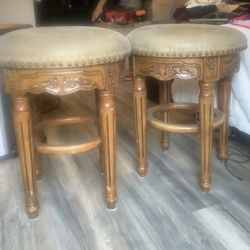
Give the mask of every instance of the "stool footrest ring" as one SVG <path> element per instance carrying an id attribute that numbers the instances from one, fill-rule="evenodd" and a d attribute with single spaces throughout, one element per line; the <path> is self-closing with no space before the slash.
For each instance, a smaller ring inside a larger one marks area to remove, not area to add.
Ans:
<path id="1" fill-rule="evenodd" d="M 41 130 L 45 128 L 50 127 L 61 125 L 70 124 L 93 124 L 95 123 L 95 119 L 91 117 L 85 116 L 79 116 L 75 117 L 68 117 L 64 118 L 48 119 L 44 120 L 41 122 L 37 124 L 36 123 L 35 129 L 37 130 Z"/>
<path id="2" fill-rule="evenodd" d="M 85 143 L 74 145 L 60 146 L 56 146 L 45 144 L 40 144 L 36 145 L 36 149 L 39 153 L 44 154 L 53 154 L 57 155 L 72 154 L 76 154 L 92 150 L 99 147 L 101 143 L 101 139 L 99 138 L 97 138 L 95 139 Z"/>
<path id="3" fill-rule="evenodd" d="M 93 149 L 100 147 L 101 141 L 100 137 L 98 137 L 91 140 L 89 141 L 84 143 L 73 145 L 50 145 L 47 143 L 36 142 L 36 149 L 38 153 L 45 154 L 53 154 L 57 155 L 70 154 L 76 154 L 92 150 Z M 80 117 L 71 117 L 52 119 L 47 119 L 36 125 L 35 129 L 38 130 L 42 130 L 49 127 L 64 125 L 73 124 L 94 124 L 94 119 L 90 117 L 78 116 Z"/>
<path id="4" fill-rule="evenodd" d="M 169 104 L 159 105 L 152 107 L 147 110 L 147 119 L 149 123 L 151 126 L 161 130 L 170 132 L 179 133 L 198 133 L 199 131 L 199 124 L 194 123 L 192 124 L 183 124 L 171 122 L 165 122 L 155 118 L 154 114 L 157 112 L 167 112 L 171 110 L 197 110 L 199 107 L 199 105 L 194 103 L 171 103 Z M 218 109 L 214 108 L 214 121 L 213 128 L 215 129 L 221 126 L 224 122 L 226 117 L 224 113 Z"/>

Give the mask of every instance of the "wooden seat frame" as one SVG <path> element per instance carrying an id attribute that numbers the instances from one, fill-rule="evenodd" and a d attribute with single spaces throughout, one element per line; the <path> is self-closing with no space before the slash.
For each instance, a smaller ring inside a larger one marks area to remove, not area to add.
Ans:
<path id="1" fill-rule="evenodd" d="M 145 176 L 147 172 L 147 99 L 145 81 L 145 77 L 150 76 L 160 80 L 160 104 L 165 106 L 165 110 L 172 105 L 173 109 L 175 104 L 171 104 L 171 86 L 174 78 L 187 79 L 195 79 L 199 81 L 200 90 L 199 101 L 199 124 L 192 127 L 183 125 L 180 127 L 172 126 L 168 123 L 169 119 L 169 112 L 164 112 L 164 117 L 165 127 L 162 122 L 157 122 L 152 116 L 150 111 L 149 121 L 153 126 L 164 131 L 162 133 L 162 146 L 165 150 L 169 148 L 169 139 L 167 131 L 174 132 L 198 132 L 200 135 L 200 156 L 201 160 L 200 186 L 203 191 L 209 191 L 211 184 L 211 163 L 212 151 L 213 129 L 222 123 L 219 129 L 219 157 L 222 161 L 227 159 L 228 129 L 228 108 L 231 91 L 231 75 L 239 70 L 240 57 L 238 53 L 230 55 L 216 55 L 208 57 L 189 57 L 183 58 L 179 57 L 173 58 L 142 56 L 133 55 L 134 88 L 133 89 L 136 138 L 138 165 L 138 171 L 141 176 Z M 218 82 L 218 91 L 219 109 L 225 114 L 220 117 L 220 123 L 214 126 L 214 88 Z"/>
<path id="2" fill-rule="evenodd" d="M 116 145 L 116 135 L 115 122 L 116 118 L 115 111 L 114 90 L 120 79 L 120 73 L 123 62 L 118 62 L 105 64 L 72 68 L 40 68 L 36 69 L 32 68 L 13 68 L 3 67 L 4 80 L 6 91 L 12 96 L 13 104 L 13 114 L 17 143 L 23 178 L 26 201 L 26 206 L 29 217 L 34 219 L 38 214 L 38 203 L 36 179 L 40 178 L 42 174 L 42 170 L 39 157 L 39 153 L 52 154 L 63 154 L 67 153 L 74 154 L 87 151 L 97 147 L 101 147 L 101 160 L 105 176 L 105 185 L 106 201 L 108 208 L 115 208 L 116 204 L 116 183 L 115 178 L 116 172 L 115 168 L 116 160 L 115 155 Z M 52 95 L 59 96 L 69 95 L 78 91 L 88 91 L 96 89 L 98 99 L 98 104 L 97 102 L 99 122 L 98 124 L 100 137 L 84 144 L 69 146 L 50 146 L 41 143 L 41 128 L 48 125 L 52 126 L 60 124 L 79 123 L 83 123 L 88 120 L 78 117 L 64 119 L 58 119 L 52 120 L 38 124 L 39 120 L 38 109 L 36 105 L 30 104 L 30 94 L 34 94 L 32 98 L 36 98 L 36 94 L 48 93 Z"/>

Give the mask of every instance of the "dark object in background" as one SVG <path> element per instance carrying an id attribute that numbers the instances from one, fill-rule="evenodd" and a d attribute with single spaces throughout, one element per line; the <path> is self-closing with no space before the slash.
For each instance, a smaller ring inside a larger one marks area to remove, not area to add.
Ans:
<path id="1" fill-rule="evenodd" d="M 179 22 L 184 21 L 188 21 L 189 18 L 187 14 L 186 9 L 185 7 L 180 7 L 182 8 L 177 8 L 174 13 L 173 16 L 176 21 L 181 21 Z"/>
<path id="2" fill-rule="evenodd" d="M 199 6 L 191 8 L 186 8 L 186 12 L 188 17 L 191 18 L 204 18 L 209 16 L 216 15 L 218 12 L 218 8 L 214 5 L 209 5 L 207 6 Z"/>
<path id="3" fill-rule="evenodd" d="M 137 0 L 126 0 L 128 1 L 120 0 L 107 0 L 103 7 L 102 13 L 96 18 L 95 17 L 94 21 L 100 21 L 109 22 L 121 25 L 129 24 L 135 22 L 143 21 L 146 13 L 143 9 L 139 9 L 136 7 L 141 7 L 141 1 Z"/>
<path id="4" fill-rule="evenodd" d="M 142 4 L 140 0 L 107 0 L 105 4 L 104 5 L 103 9 L 105 10 L 118 9 L 140 9 L 142 6 Z"/>
<path id="5" fill-rule="evenodd" d="M 107 0 L 103 7 L 103 10 L 108 10 L 115 9 L 119 8 L 118 9 L 122 7 L 119 5 L 120 0 Z"/>
<path id="6" fill-rule="evenodd" d="M 184 7 L 176 9 L 176 10 L 173 16 L 174 16 L 174 19 L 178 21 L 188 21 L 189 19 L 202 18 L 209 18 L 218 17 L 218 8 L 214 5 L 210 5 L 206 6 L 199 6 L 191 8 L 188 8 Z"/>
<path id="7" fill-rule="evenodd" d="M 240 144 L 240 146 L 241 146 L 245 147 L 246 151 L 249 155 L 250 153 L 250 135 L 247 134 L 233 127 L 231 127 L 230 130 L 230 135 L 229 137 L 230 141 L 233 141 Z"/>
<path id="8" fill-rule="evenodd" d="M 38 26 L 45 26 L 66 25 L 78 25 L 91 24 L 91 18 L 92 12 L 94 8 L 99 0 L 40 0 L 39 2 L 35 0 L 34 4 L 36 24 Z"/>

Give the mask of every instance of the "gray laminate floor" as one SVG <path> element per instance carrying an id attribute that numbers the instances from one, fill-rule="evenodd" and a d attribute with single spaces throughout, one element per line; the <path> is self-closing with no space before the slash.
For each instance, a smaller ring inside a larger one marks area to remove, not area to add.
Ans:
<path id="1" fill-rule="evenodd" d="M 111 212 L 106 209 L 103 197 L 103 176 L 98 169 L 99 157 L 98 150 L 75 156 L 55 156 L 43 157 L 44 172 L 43 179 L 38 182 L 38 189 L 40 205 L 39 219 L 33 220 L 28 219 L 25 213 L 20 172 L 18 158 L 0 162 L 0 250 L 73 250 L 88 249 L 92 250 L 125 249 L 151 250 L 160 249 L 198 249 L 212 249 L 219 250 L 226 249 L 245 250 L 250 249 L 250 162 L 239 164 L 231 161 L 228 168 L 235 176 L 225 169 L 224 164 L 217 160 L 215 151 L 213 158 L 213 178 L 212 189 L 208 194 L 200 191 L 198 183 L 199 171 L 199 154 L 198 137 L 194 135 L 171 135 L 171 147 L 168 153 L 162 152 L 159 143 L 160 133 L 149 128 L 149 171 L 147 177 L 143 178 L 139 177 L 136 171 L 136 166 L 131 86 L 131 82 L 126 82 L 118 88 L 117 97 L 117 185 L 118 197 L 117 210 Z M 66 114 L 80 113 L 84 110 L 93 114 L 93 94 L 76 94 L 70 99 L 63 99 L 59 108 Z M 87 132 L 87 137 L 93 135 L 94 131 L 90 126 L 83 129 L 78 126 L 71 131 L 66 128 L 61 128 L 59 132 L 52 130 L 48 131 L 49 136 L 53 138 L 54 143 L 62 142 L 69 143 L 69 138 L 77 142 L 83 131 Z M 239 154 L 233 147 L 238 146 L 230 143 L 230 152 Z M 245 160 L 242 155 L 230 156 L 237 160 Z M 249 149 L 245 149 L 245 153 L 249 155 Z"/>

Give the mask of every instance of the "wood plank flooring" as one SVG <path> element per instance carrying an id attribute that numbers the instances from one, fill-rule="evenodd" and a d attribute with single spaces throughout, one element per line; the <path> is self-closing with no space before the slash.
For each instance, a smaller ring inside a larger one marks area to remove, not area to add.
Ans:
<path id="1" fill-rule="evenodd" d="M 198 137 L 194 135 L 171 135 L 171 146 L 169 152 L 162 152 L 159 143 L 160 133 L 153 129 L 149 128 L 149 171 L 147 176 L 143 178 L 139 177 L 136 171 L 136 160 L 133 121 L 132 94 L 132 86 L 130 82 L 124 82 L 117 90 L 117 186 L 118 198 L 117 209 L 113 211 L 107 211 L 103 196 L 103 176 L 99 170 L 99 154 L 98 150 L 74 156 L 43 156 L 44 176 L 38 183 L 40 210 L 38 219 L 32 220 L 27 218 L 24 207 L 21 178 L 18 158 L 0 162 L 0 249 L 5 250 L 78 250 L 82 249 L 99 250 L 119 250 L 136 249 L 140 250 L 173 249 L 196 250 L 209 249 L 221 250 L 225 249 L 246 250 L 250 248 L 250 162 L 240 165 L 235 163 L 229 167 L 236 175 L 240 176 L 242 180 L 237 179 L 226 170 L 223 163 L 219 162 L 214 151 L 213 159 L 212 188 L 208 194 L 200 191 L 198 183 L 199 171 L 199 150 Z M 66 114 L 87 112 L 94 115 L 94 95 L 87 93 L 80 93 L 68 98 L 63 98 L 59 110 Z M 83 132 L 87 132 L 87 139 L 96 132 L 90 127 L 83 128 L 75 126 L 73 131 L 63 126 L 59 131 L 52 129 L 47 134 L 53 138 L 53 143 L 69 143 L 69 138 L 74 141 L 79 141 Z M 57 111 L 53 111 L 50 115 L 55 115 Z M 241 155 L 235 157 L 241 160 Z M 235 150 L 230 148 L 231 153 Z"/>

